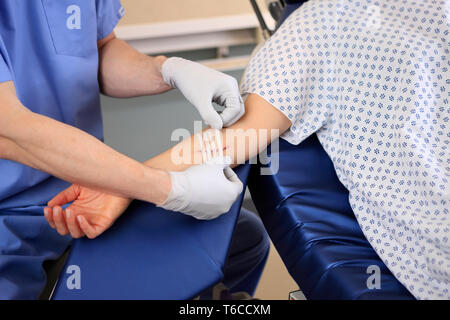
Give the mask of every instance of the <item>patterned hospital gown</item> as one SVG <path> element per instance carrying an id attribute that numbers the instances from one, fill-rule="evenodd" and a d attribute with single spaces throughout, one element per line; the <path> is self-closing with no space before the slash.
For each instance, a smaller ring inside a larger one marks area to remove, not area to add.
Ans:
<path id="1" fill-rule="evenodd" d="M 292 126 L 282 137 L 293 144 L 298 144 L 315 132 L 332 160 L 339 178 L 349 191 L 349 201 L 361 228 L 376 252 L 396 277 L 418 299 L 450 299 L 450 121 L 450 56 L 450 0 L 310 0 L 293 13 L 251 60 L 241 84 L 241 94 L 255 93 L 268 101 L 291 120 Z"/>

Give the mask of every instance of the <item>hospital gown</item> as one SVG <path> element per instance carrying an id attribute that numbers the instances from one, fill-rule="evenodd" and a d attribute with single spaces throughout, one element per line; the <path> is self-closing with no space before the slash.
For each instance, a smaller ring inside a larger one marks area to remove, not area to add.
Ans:
<path id="1" fill-rule="evenodd" d="M 450 107 L 449 103 L 450 87 L 449 55 L 450 1 L 440 0 L 311 0 L 294 12 L 251 60 L 241 85 L 242 94 L 255 93 L 269 102 L 291 120 L 293 126 L 281 137 L 293 144 L 298 144 L 315 132 L 322 145 L 332 160 L 339 178 L 349 191 L 349 201 L 361 228 L 373 248 L 399 281 L 418 299 L 450 299 L 450 182 Z"/>

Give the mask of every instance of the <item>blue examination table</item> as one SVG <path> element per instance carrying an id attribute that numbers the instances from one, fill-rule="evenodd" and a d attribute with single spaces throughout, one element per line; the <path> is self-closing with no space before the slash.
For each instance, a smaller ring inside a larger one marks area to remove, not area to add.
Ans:
<path id="1" fill-rule="evenodd" d="M 396 279 L 380 259 L 367 241 L 359 226 L 348 201 L 348 192 L 338 179 L 331 161 L 323 149 L 315 134 L 297 146 L 280 139 L 279 152 L 279 166 L 278 173 L 271 175 L 260 175 L 261 166 L 254 166 L 251 171 L 248 183 L 253 200 L 271 239 L 290 273 L 297 283 L 307 299 L 413 299 L 412 295 Z M 372 283 L 369 277 L 374 274 L 374 267 L 380 271 L 380 289 L 369 289 Z"/>
<path id="2" fill-rule="evenodd" d="M 83 238 L 74 241 L 51 299 L 191 299 L 220 281 L 223 276 L 222 272 L 243 198 L 243 193 L 240 198 L 233 206 L 229 212 L 214 220 L 202 221 L 179 213 L 171 212 L 140 201 L 135 201 L 124 215 L 107 231 L 93 241 Z M 250 165 L 243 165 L 235 171 L 245 184 L 250 170 Z M 80 270 L 80 288 L 76 287 L 76 270 Z"/>

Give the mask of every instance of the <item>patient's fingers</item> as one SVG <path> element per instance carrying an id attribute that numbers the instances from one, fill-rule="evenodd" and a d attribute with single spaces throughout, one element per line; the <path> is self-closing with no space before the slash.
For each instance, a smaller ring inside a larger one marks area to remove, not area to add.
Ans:
<path id="1" fill-rule="evenodd" d="M 55 222 L 54 224 L 53 213 L 52 209 L 53 208 L 48 207 L 44 208 L 44 216 L 50 225 L 51 227 L 55 229 L 56 227 Z"/>
<path id="2" fill-rule="evenodd" d="M 66 224 L 70 233 L 73 238 L 79 238 L 84 236 L 84 233 L 80 228 L 77 221 L 76 217 L 77 215 L 75 210 L 69 207 L 65 211 Z"/>
<path id="3" fill-rule="evenodd" d="M 79 193 L 79 189 L 76 185 L 71 185 L 70 187 L 64 190 L 58 194 L 48 202 L 48 206 L 52 207 L 55 206 L 59 205 L 60 206 L 75 200 L 78 197 Z"/>
<path id="4" fill-rule="evenodd" d="M 68 234 L 69 232 L 66 223 L 62 208 L 59 206 L 55 206 L 53 209 L 53 216 L 56 227 L 57 230 L 59 234 L 64 236 Z"/>
<path id="5" fill-rule="evenodd" d="M 81 229 L 87 237 L 91 239 L 95 238 L 98 234 L 94 226 L 91 225 L 84 216 L 80 215 L 78 215 L 77 218 L 77 220 Z"/>

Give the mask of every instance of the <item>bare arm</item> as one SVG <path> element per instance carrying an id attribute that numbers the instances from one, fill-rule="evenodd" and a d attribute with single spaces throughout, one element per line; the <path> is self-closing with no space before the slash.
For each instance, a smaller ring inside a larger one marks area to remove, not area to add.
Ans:
<path id="1" fill-rule="evenodd" d="M 102 92 L 109 96 L 122 98 L 158 94 L 172 89 L 169 85 L 165 83 L 161 74 L 161 66 L 167 58 L 163 56 L 151 57 L 138 52 L 124 41 L 116 38 L 113 32 L 98 43 L 99 51 L 99 80 Z"/>
<path id="2" fill-rule="evenodd" d="M 234 166 L 241 164 L 264 150 L 270 142 L 277 138 L 291 126 L 290 120 L 281 112 L 259 96 L 251 93 L 246 100 L 245 105 L 246 113 L 238 122 L 228 128 L 222 129 L 220 134 L 221 142 L 218 142 L 212 130 L 213 134 L 209 135 L 217 146 L 221 145 L 224 155 L 231 157 Z M 201 151 L 204 146 L 197 133 L 172 148 L 145 162 L 145 164 L 154 168 L 158 168 L 170 171 L 182 171 L 191 166 L 203 162 Z M 201 135 L 203 140 L 205 130 Z M 186 161 L 179 161 L 183 159 Z"/>
<path id="3" fill-rule="evenodd" d="M 46 216 L 49 222 L 60 234 L 64 235 L 70 232 L 74 238 L 86 235 L 92 239 L 105 230 L 122 214 L 131 201 L 79 186 L 71 186 L 68 190 L 64 190 L 48 203 L 53 208 L 46 208 Z M 260 152 L 274 139 L 289 128 L 291 123 L 283 114 L 259 96 L 251 94 L 245 102 L 246 113 L 237 123 L 226 129 L 222 130 L 218 138 L 214 141 L 216 146 L 220 146 L 224 154 L 230 156 L 235 164 L 241 163 Z M 195 164 L 199 164 L 203 162 L 201 155 L 204 144 L 195 135 L 184 140 L 173 148 L 149 160 L 145 164 L 152 167 L 172 171 L 181 171 Z M 71 210 L 70 215 L 63 215 L 61 206 L 74 200 L 74 203 L 66 210 Z M 97 231 L 90 227 L 87 219 L 92 224 L 97 226 Z M 176 163 L 180 159 L 184 159 L 183 163 Z M 78 222 L 75 217 L 83 216 Z M 215 140 L 215 134 L 210 139 Z M 276 134 L 271 135 L 270 131 Z"/>
<path id="4" fill-rule="evenodd" d="M 68 181 L 115 194 L 155 203 L 161 203 L 166 199 L 171 187 L 170 178 L 167 172 L 150 168 L 115 151 L 94 137 L 76 128 L 32 112 L 20 103 L 16 95 L 13 83 L 11 82 L 0 83 L 0 158 L 16 161 Z"/>

